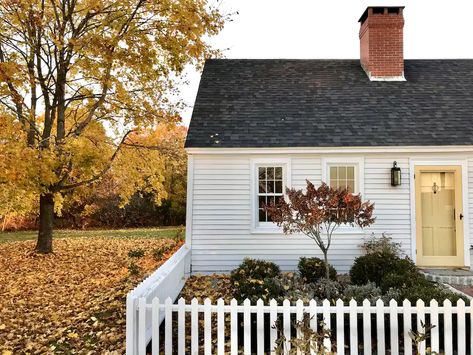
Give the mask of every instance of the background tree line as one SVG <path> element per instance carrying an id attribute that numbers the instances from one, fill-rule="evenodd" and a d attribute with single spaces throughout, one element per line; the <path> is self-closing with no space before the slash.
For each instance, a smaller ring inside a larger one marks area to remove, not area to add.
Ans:
<path id="1" fill-rule="evenodd" d="M 55 211 L 55 227 L 79 229 L 90 228 L 119 228 L 181 225 L 185 223 L 186 198 L 186 178 L 187 158 L 183 147 L 187 130 L 185 126 L 169 125 L 160 125 L 157 129 L 142 137 L 141 140 L 166 148 L 166 153 L 161 153 L 160 159 L 152 161 L 152 157 L 147 150 L 140 151 L 144 159 L 162 167 L 163 183 L 158 200 L 156 192 L 145 185 L 125 198 L 121 190 L 126 183 L 119 180 L 127 178 L 120 172 L 130 164 L 134 164 L 124 159 L 120 161 L 124 166 L 114 165 L 101 179 L 93 183 L 63 194 Z M 15 183 L 9 184 L 0 190 L 0 222 L 2 231 L 29 229 L 38 228 L 39 206 L 38 196 L 27 189 L 18 189 L 18 178 Z M 14 153 L 16 164 L 21 163 L 21 156 Z M 2 131 L 0 135 L 0 139 L 6 140 L 7 131 Z M 11 168 L 4 167 L 6 171 L 13 173 Z M 4 165 L 7 161 L 3 160 L 0 165 Z M 12 153 L 9 159 L 13 159 Z"/>

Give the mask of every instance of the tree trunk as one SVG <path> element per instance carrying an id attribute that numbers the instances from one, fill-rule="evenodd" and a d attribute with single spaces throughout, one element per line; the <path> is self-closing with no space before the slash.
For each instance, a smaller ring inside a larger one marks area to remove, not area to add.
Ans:
<path id="1" fill-rule="evenodd" d="M 326 279 L 329 280 L 330 278 L 330 272 L 328 260 L 328 251 L 323 251 L 324 257 L 325 268 L 326 274 Z"/>
<path id="2" fill-rule="evenodd" d="M 53 249 L 52 248 L 53 227 L 54 213 L 54 199 L 53 194 L 48 193 L 40 196 L 40 207 L 39 226 L 39 230 L 37 242 L 36 249 L 39 253 L 51 253 Z"/>

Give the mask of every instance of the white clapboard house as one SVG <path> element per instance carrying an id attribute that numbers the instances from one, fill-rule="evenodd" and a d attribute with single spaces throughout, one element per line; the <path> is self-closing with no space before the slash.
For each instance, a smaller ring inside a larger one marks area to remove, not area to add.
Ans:
<path id="1" fill-rule="evenodd" d="M 371 234 L 388 233 L 419 266 L 452 267 L 469 267 L 473 212 L 473 60 L 405 60 L 403 54 L 403 34 L 404 20 L 402 7 L 369 7 L 360 18 L 360 60 L 301 60 L 279 59 L 256 60 L 224 59 L 208 60 L 205 64 L 186 143 L 188 155 L 188 192 L 187 241 L 191 248 L 192 273 L 227 271 L 236 267 L 245 256 L 275 261 L 285 270 L 294 269 L 300 256 L 320 255 L 313 241 L 303 235 L 286 236 L 269 219 L 261 208 L 262 204 L 285 193 L 285 187 L 305 188 L 307 178 L 317 185 L 323 181 L 335 187 L 345 186 L 375 203 L 376 224 L 365 230 L 350 227 L 340 228 L 336 233 L 329 254 L 330 261 L 340 272 L 346 272 L 356 256 L 360 255 L 363 238 Z"/>

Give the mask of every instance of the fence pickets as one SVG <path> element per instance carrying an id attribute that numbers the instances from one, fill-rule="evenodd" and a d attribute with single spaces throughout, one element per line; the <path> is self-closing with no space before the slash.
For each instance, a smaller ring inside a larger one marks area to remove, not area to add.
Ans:
<path id="1" fill-rule="evenodd" d="M 146 354 L 146 318 L 151 316 L 152 334 L 151 350 L 153 355 L 161 353 L 168 355 L 175 353 L 176 349 L 178 354 L 230 354 L 234 355 L 243 350 L 244 354 L 265 354 L 269 351 L 264 339 L 268 336 L 271 351 L 275 348 L 278 331 L 273 325 L 279 320 L 280 330 L 286 339 L 285 350 L 289 352 L 291 337 L 301 337 L 300 331 L 295 331 L 295 324 L 306 316 L 310 316 L 310 327 L 316 331 L 322 331 L 321 326 L 331 330 L 331 339 L 325 339 L 323 344 L 327 350 L 334 351 L 338 354 L 358 355 L 362 346 L 364 354 L 412 354 L 414 344 L 409 334 L 410 330 L 425 333 L 424 325 L 430 324 L 435 326 L 428 332 L 428 344 L 421 342 L 419 349 L 421 354 L 425 354 L 427 344 L 432 351 L 441 352 L 447 355 L 473 353 L 473 334 L 471 326 L 473 319 L 473 305 L 466 306 L 461 298 L 454 306 L 449 300 L 445 300 L 441 306 L 434 299 L 427 305 L 420 299 L 414 306 L 406 299 L 400 305 L 393 299 L 387 304 L 378 299 L 374 305 L 365 299 L 361 305 L 353 299 L 347 304 L 338 299 L 333 306 L 327 299 L 318 305 L 313 299 L 307 305 L 300 300 L 293 304 L 286 300 L 279 306 L 274 299 L 265 305 L 261 299 L 254 305 L 248 299 L 240 306 L 235 299 L 226 305 L 220 298 L 215 305 L 207 298 L 202 305 L 194 298 L 189 305 L 181 298 L 175 305 L 169 297 L 162 303 L 157 297 L 148 305 L 143 297 L 138 302 L 138 346 L 139 354 Z M 164 326 L 160 328 L 160 314 L 164 314 Z"/>

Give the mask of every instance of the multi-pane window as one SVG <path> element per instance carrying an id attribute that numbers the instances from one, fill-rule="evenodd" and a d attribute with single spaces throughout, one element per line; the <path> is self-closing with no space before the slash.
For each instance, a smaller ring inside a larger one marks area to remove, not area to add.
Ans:
<path id="1" fill-rule="evenodd" d="M 340 165 L 330 165 L 328 171 L 329 169 L 329 176 L 328 178 L 330 186 L 334 188 L 346 188 L 353 193 L 358 193 L 357 188 L 356 184 L 357 184 L 355 173 L 355 165 Z"/>
<path id="2" fill-rule="evenodd" d="M 258 167 L 258 218 L 259 222 L 271 222 L 271 219 L 267 212 L 264 210 L 264 206 L 279 200 L 283 195 L 283 168 L 280 166 L 271 166 L 269 167 Z"/>

